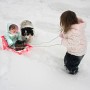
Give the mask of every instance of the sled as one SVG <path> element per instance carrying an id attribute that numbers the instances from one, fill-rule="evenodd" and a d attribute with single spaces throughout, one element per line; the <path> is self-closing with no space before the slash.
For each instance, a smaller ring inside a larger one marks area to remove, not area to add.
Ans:
<path id="1" fill-rule="evenodd" d="M 4 36 L 1 36 L 2 42 L 2 49 L 5 50 L 11 51 L 20 55 L 28 52 L 28 50 L 29 52 L 32 47 L 31 45 L 27 44 L 26 44 L 24 49 L 22 50 L 17 51 L 9 47 L 8 48 L 8 44 L 7 41 L 6 41 Z"/>

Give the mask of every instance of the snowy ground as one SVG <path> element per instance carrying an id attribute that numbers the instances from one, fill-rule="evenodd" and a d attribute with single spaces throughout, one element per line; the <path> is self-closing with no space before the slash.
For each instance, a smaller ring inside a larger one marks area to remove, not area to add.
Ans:
<path id="1" fill-rule="evenodd" d="M 13 23 L 17 24 L 19 26 L 22 21 L 27 19 L 32 21 L 35 28 L 35 34 L 34 38 L 32 42 L 33 47 L 30 52 L 27 53 L 23 55 L 18 55 L 12 52 L 6 51 L 0 51 L 0 90 L 89 90 L 90 88 L 90 68 L 89 70 L 90 62 L 90 54 L 89 56 L 90 48 L 90 30 L 89 32 L 90 26 L 90 7 L 89 5 L 90 1 L 88 0 L 61 0 L 63 1 L 57 0 L 0 0 L 0 35 L 2 35 L 6 33 L 8 24 Z M 60 35 L 59 34 L 59 18 L 62 12 L 69 9 L 72 10 L 76 12 L 78 16 L 82 17 L 87 23 L 86 32 L 88 44 L 87 52 L 80 65 L 79 72 L 77 75 L 71 75 L 66 72 L 64 67 L 63 60 L 66 50 L 63 46 L 60 45 L 60 38 L 56 36 Z"/>

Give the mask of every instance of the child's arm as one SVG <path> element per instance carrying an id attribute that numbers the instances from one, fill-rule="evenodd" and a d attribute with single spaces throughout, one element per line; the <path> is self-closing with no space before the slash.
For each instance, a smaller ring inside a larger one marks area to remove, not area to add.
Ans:
<path id="1" fill-rule="evenodd" d="M 84 23 L 84 20 L 78 17 L 78 22 L 80 23 Z"/>
<path id="2" fill-rule="evenodd" d="M 8 44 L 8 46 L 12 46 L 14 44 L 12 40 L 10 39 L 8 35 L 6 36 L 5 37 L 5 38 Z"/>
<path id="3" fill-rule="evenodd" d="M 77 46 L 78 43 L 80 43 L 80 42 L 79 38 L 78 40 L 79 36 L 78 30 L 72 29 L 71 30 L 68 34 L 67 32 L 67 37 L 62 39 L 62 44 L 67 47 L 73 47 Z M 75 43 L 76 41 L 77 43 Z"/>
<path id="4" fill-rule="evenodd" d="M 63 31 L 61 31 L 59 36 L 62 38 L 63 38 Z"/>
<path id="5" fill-rule="evenodd" d="M 81 27 L 85 28 L 86 27 L 86 23 L 83 19 L 79 18 L 78 17 L 78 22 L 81 26 Z"/>
<path id="6" fill-rule="evenodd" d="M 22 40 L 21 35 L 18 31 L 18 40 Z"/>

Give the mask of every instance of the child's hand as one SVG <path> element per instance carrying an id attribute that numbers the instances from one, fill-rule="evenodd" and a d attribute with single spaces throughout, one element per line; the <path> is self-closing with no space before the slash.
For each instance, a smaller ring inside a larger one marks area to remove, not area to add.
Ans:
<path id="1" fill-rule="evenodd" d="M 78 19 L 79 24 L 80 23 L 84 23 L 83 19 L 79 18 Z"/>
<path id="2" fill-rule="evenodd" d="M 59 36 L 62 38 L 63 38 L 63 32 L 61 31 Z"/>
<path id="3" fill-rule="evenodd" d="M 61 32 L 59 36 L 62 38 L 63 38 L 63 34 Z"/>

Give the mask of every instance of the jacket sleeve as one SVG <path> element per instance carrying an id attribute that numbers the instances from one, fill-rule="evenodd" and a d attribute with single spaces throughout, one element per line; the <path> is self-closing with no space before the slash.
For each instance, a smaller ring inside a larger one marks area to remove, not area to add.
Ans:
<path id="1" fill-rule="evenodd" d="M 59 35 L 62 39 L 63 37 L 63 31 L 61 31 Z"/>
<path id="2" fill-rule="evenodd" d="M 9 46 L 13 45 L 14 43 L 13 42 L 8 35 L 6 36 L 5 37 Z"/>
<path id="3" fill-rule="evenodd" d="M 86 27 L 86 23 L 83 19 L 79 18 L 78 17 L 78 22 L 80 25 L 80 27 L 85 28 Z"/>
<path id="4" fill-rule="evenodd" d="M 72 47 L 77 46 L 77 44 L 81 41 L 78 40 L 79 32 L 78 34 L 77 30 L 73 30 L 71 30 L 75 32 L 66 33 L 68 34 L 64 35 L 63 33 L 62 44 L 67 47 Z M 78 43 L 75 43 L 76 42 Z"/>
<path id="5" fill-rule="evenodd" d="M 18 33 L 18 40 L 22 40 L 21 35 L 22 34 Z"/>

